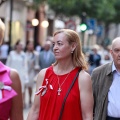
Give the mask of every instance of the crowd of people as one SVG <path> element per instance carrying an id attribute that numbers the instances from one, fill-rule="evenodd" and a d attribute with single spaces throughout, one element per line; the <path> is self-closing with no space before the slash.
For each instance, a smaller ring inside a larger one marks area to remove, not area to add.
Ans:
<path id="1" fill-rule="evenodd" d="M 84 54 L 82 50 L 82 46 L 81 41 L 78 34 L 74 31 L 69 29 L 61 29 L 57 31 L 53 34 L 53 40 L 49 41 L 47 40 L 41 49 L 35 50 L 33 41 L 27 40 L 25 49 L 23 48 L 23 44 L 21 40 L 17 40 L 13 50 L 8 53 L 4 50 L 8 51 L 8 47 L 6 47 L 6 43 L 2 44 L 4 37 L 5 27 L 4 23 L 0 19 L 0 36 L 1 50 L 0 55 L 6 57 L 0 57 L 1 60 L 0 65 L 0 120 L 5 120 L 9 119 L 16 120 L 23 120 L 23 110 L 27 104 L 31 107 L 30 108 L 27 120 L 91 120 L 120 120 L 120 99 L 119 95 L 120 87 L 120 37 L 118 37 L 113 40 L 110 48 L 106 50 L 100 46 L 94 45 L 90 52 Z M 26 91 L 28 91 L 28 99 L 27 103 L 25 101 Z M 36 82 L 36 91 L 37 92 L 33 93 L 33 87 Z M 34 101 L 32 101 L 32 95 L 34 95 Z"/>

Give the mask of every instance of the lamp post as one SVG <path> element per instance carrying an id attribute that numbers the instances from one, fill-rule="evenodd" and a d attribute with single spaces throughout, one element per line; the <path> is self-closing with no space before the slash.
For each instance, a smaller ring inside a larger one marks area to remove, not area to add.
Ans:
<path id="1" fill-rule="evenodd" d="M 39 20 L 37 18 L 33 18 L 35 19 L 32 19 L 31 23 L 33 27 L 34 31 L 34 48 L 36 48 L 37 44 L 38 34 L 38 30 Z"/>
<path id="2" fill-rule="evenodd" d="M 39 22 L 39 20 L 37 19 L 32 19 L 32 26 L 38 26 Z"/>
<path id="3" fill-rule="evenodd" d="M 38 33 L 39 25 L 38 27 L 39 23 L 38 16 L 38 11 L 36 14 L 36 18 L 32 19 L 31 23 L 33 27 L 34 31 L 34 47 L 35 49 L 38 44 Z"/>
<path id="4" fill-rule="evenodd" d="M 11 50 L 11 46 L 12 34 L 12 17 L 13 5 L 13 0 L 10 0 L 10 17 L 9 30 L 9 52 Z"/>
<path id="5" fill-rule="evenodd" d="M 83 48 L 84 50 L 84 38 L 85 32 L 87 29 L 87 25 L 83 23 L 83 24 L 80 25 L 80 27 L 82 38 L 82 42 Z"/>
<path id="6" fill-rule="evenodd" d="M 49 26 L 49 22 L 46 20 L 45 20 L 41 22 L 41 26 L 44 28 L 47 28 Z"/>

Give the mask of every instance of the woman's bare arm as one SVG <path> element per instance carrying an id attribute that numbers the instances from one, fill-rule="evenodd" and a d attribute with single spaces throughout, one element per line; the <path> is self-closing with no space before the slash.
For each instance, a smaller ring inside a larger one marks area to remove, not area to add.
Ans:
<path id="1" fill-rule="evenodd" d="M 86 72 L 82 70 L 79 75 L 79 84 L 80 94 L 81 104 L 82 114 L 83 120 L 93 120 L 93 102 L 94 104 L 93 99 L 92 84 L 91 78 L 89 74 Z"/>
<path id="2" fill-rule="evenodd" d="M 10 117 L 11 120 L 23 120 L 23 106 L 22 97 L 21 84 L 19 76 L 16 70 L 11 69 L 10 73 L 10 77 L 12 81 L 12 88 L 17 92 L 17 96 L 15 96 L 12 100 L 12 107 Z"/>
<path id="3" fill-rule="evenodd" d="M 34 101 L 28 115 L 27 120 L 38 120 L 39 116 L 40 106 L 40 95 L 35 95 Z M 40 71 L 37 78 L 36 89 L 36 93 L 38 91 L 40 86 L 41 86 L 44 79 L 45 74 L 46 70 L 47 69 L 44 69 Z"/>

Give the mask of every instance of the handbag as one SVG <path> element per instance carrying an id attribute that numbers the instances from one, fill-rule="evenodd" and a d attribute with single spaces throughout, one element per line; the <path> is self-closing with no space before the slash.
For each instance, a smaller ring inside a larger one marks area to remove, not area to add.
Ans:
<path id="1" fill-rule="evenodd" d="M 59 118 L 58 120 L 61 120 L 64 108 L 65 103 L 68 96 L 76 80 L 78 76 L 80 71 L 81 71 L 81 68 L 80 68 L 77 73 L 72 82 L 64 98 L 61 109 L 60 113 Z"/>

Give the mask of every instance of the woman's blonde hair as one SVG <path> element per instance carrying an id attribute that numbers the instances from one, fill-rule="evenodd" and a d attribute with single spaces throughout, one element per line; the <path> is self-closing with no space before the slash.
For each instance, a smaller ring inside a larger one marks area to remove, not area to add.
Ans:
<path id="1" fill-rule="evenodd" d="M 0 44 L 1 44 L 4 37 L 5 27 L 5 26 L 1 19 L 0 20 Z"/>
<path id="2" fill-rule="evenodd" d="M 69 44 L 74 43 L 76 43 L 76 47 L 72 55 L 73 63 L 75 67 L 80 67 L 85 70 L 89 69 L 88 68 L 88 65 L 86 60 L 82 51 L 82 48 L 81 41 L 78 34 L 74 31 L 69 29 L 61 29 L 57 31 L 52 35 L 54 36 L 60 33 L 64 33 L 66 36 L 69 43 Z"/>

